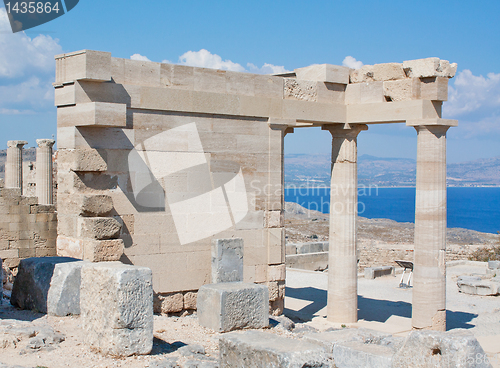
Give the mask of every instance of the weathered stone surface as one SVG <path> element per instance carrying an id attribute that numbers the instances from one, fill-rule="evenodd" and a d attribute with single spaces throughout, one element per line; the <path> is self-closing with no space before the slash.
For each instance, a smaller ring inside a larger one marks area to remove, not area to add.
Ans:
<path id="1" fill-rule="evenodd" d="M 388 100 L 393 101 L 399 101 L 412 100 L 420 98 L 421 88 L 421 81 L 417 78 L 408 79 L 389 81 L 383 81 L 384 95 Z M 435 100 L 435 98 L 432 99 Z"/>
<path id="2" fill-rule="evenodd" d="M 267 277 L 268 281 L 281 281 L 285 280 L 286 276 L 286 267 L 285 263 L 280 265 L 272 265 L 268 267 L 268 273 Z"/>
<path id="3" fill-rule="evenodd" d="M 63 149 L 58 151 L 58 166 L 59 170 L 70 170 L 78 172 L 101 172 L 107 170 L 107 164 L 99 150 L 82 148 L 80 149 L 71 149 L 73 150 Z"/>
<path id="4" fill-rule="evenodd" d="M 488 279 L 483 280 L 481 277 L 473 276 L 460 276 L 457 281 L 457 285 L 460 292 L 475 295 L 492 296 L 500 294 L 500 278 L 496 277 L 488 280 Z"/>
<path id="5" fill-rule="evenodd" d="M 0 320 L 0 349 L 11 348 L 24 348 L 38 350 L 61 342 L 65 340 L 64 335 L 56 331 L 50 325 L 34 325 L 29 322 L 14 320 Z"/>
<path id="6" fill-rule="evenodd" d="M 185 292 L 184 295 L 184 309 L 189 310 L 196 310 L 197 308 L 197 292 Z"/>
<path id="7" fill-rule="evenodd" d="M 297 254 L 313 253 L 322 252 L 324 251 L 324 242 L 309 242 L 307 243 L 300 243 L 296 245 L 297 247 Z"/>
<path id="8" fill-rule="evenodd" d="M 328 351 L 332 353 L 336 366 L 340 368 L 371 367 L 391 367 L 392 359 L 393 354 L 400 348 L 403 342 L 403 337 L 394 337 L 388 334 L 378 331 L 361 328 L 359 329 L 343 329 L 310 334 L 304 336 L 304 340 L 321 345 Z"/>
<path id="9" fill-rule="evenodd" d="M 277 336 L 273 334 L 257 331 L 247 331 L 243 332 L 234 332 L 222 335 L 219 339 L 220 368 L 230 368 L 239 367 L 254 368 L 269 367 L 284 368 L 315 367 L 319 368 L 334 367 L 333 361 L 330 355 L 322 347 L 305 341 Z"/>
<path id="10" fill-rule="evenodd" d="M 445 368 L 464 367 L 486 368 L 491 366 L 488 362 L 487 357 L 482 348 L 474 336 L 470 333 L 460 331 L 454 332 L 425 331 L 412 331 L 406 338 L 403 345 L 396 353 L 393 357 L 392 368 L 398 368 L 409 367 L 409 366 L 422 368 L 441 367 Z"/>
<path id="11" fill-rule="evenodd" d="M 386 276 L 390 275 L 394 275 L 395 270 L 394 266 L 382 266 L 380 267 L 369 267 L 365 268 L 364 273 L 364 277 L 367 279 L 374 279 L 378 277 Z"/>
<path id="12" fill-rule="evenodd" d="M 418 59 L 414 60 L 404 61 L 403 66 L 405 72 L 408 77 L 424 78 L 427 77 L 446 77 L 450 78 L 454 77 L 457 69 L 457 64 L 455 63 L 450 64 L 448 60 L 441 60 L 438 58 L 433 57 L 433 58 Z"/>
<path id="13" fill-rule="evenodd" d="M 243 238 L 231 238 L 229 239 L 216 239 L 212 240 L 212 283 L 221 283 L 243 281 Z"/>
<path id="14" fill-rule="evenodd" d="M 492 270 L 499 269 L 500 269 L 500 261 L 488 261 L 488 268 Z"/>
<path id="15" fill-rule="evenodd" d="M 320 65 L 313 65 L 297 69 L 294 70 L 298 79 L 303 80 L 323 82 L 345 84 L 349 84 L 349 75 L 350 69 L 347 67 L 328 64 L 322 64 Z"/>
<path id="16" fill-rule="evenodd" d="M 94 262 L 116 261 L 120 260 L 124 250 L 124 243 L 122 239 L 95 240 L 91 239 L 85 239 L 82 241 L 83 247 L 83 259 L 87 261 Z"/>
<path id="17" fill-rule="evenodd" d="M 347 85 L 346 89 L 345 98 L 345 103 L 348 105 L 356 104 L 377 103 L 382 103 L 386 102 L 384 95 L 384 82 L 380 81 L 369 81 L 371 82 L 356 83 Z"/>
<path id="18" fill-rule="evenodd" d="M 64 201 L 65 206 L 64 211 L 65 214 L 69 214 L 87 217 L 97 217 L 109 215 L 113 208 L 113 204 L 111 196 L 97 194 L 93 195 L 87 194 L 59 194 L 58 198 L 60 201 Z"/>
<path id="19" fill-rule="evenodd" d="M 403 65 L 399 63 L 383 63 L 385 64 L 365 65 L 359 69 L 352 70 L 350 75 L 350 79 L 351 83 L 357 83 L 375 81 L 384 81 L 402 79 L 406 77 L 403 69 Z"/>
<path id="20" fill-rule="evenodd" d="M 80 295 L 81 273 L 81 269 L 87 262 L 82 261 L 80 262 L 72 262 L 56 264 L 54 270 L 51 280 L 47 298 L 47 313 L 50 315 L 60 316 L 73 315 L 80 315 Z"/>
<path id="21" fill-rule="evenodd" d="M 317 101 L 317 82 L 287 78 L 284 81 L 284 95 L 285 99 L 290 99 L 308 101 Z"/>
<path id="22" fill-rule="evenodd" d="M 149 364 L 149 368 L 179 368 L 181 367 L 177 364 L 178 358 L 176 357 L 169 357 L 158 361 L 154 361 Z"/>
<path id="23" fill-rule="evenodd" d="M 183 293 L 177 292 L 179 293 L 169 293 L 157 295 L 155 297 L 154 305 L 154 309 L 155 313 L 160 313 L 164 314 L 181 312 L 184 307 L 184 298 Z"/>
<path id="24" fill-rule="evenodd" d="M 87 217 L 83 218 L 79 218 L 78 235 L 79 237 L 95 239 L 99 240 L 103 240 L 115 238 L 119 236 L 119 232 L 121 228 L 121 225 L 116 219 L 108 217 Z"/>
<path id="25" fill-rule="evenodd" d="M 346 328 L 342 329 L 311 334 L 304 335 L 304 340 L 323 346 L 328 352 L 332 352 L 336 344 L 340 343 L 356 341 L 366 344 L 378 344 L 385 339 L 390 338 L 390 334 L 363 328 Z"/>
<path id="26" fill-rule="evenodd" d="M 86 333 L 85 342 L 88 346 L 105 354 L 116 356 L 129 356 L 135 354 L 150 354 L 153 343 L 153 303 L 152 274 L 150 269 L 122 264 L 118 262 L 89 263 L 82 268 L 81 297 L 81 319 Z"/>
<path id="27" fill-rule="evenodd" d="M 197 299 L 198 317 L 200 325 L 216 331 L 223 332 L 244 328 L 261 328 L 269 326 L 269 296 L 267 286 L 240 282 L 233 282 L 231 283 L 224 283 L 204 285 L 199 289 Z"/>
<path id="28" fill-rule="evenodd" d="M 57 285 L 51 298 L 51 306 L 59 304 L 57 294 L 61 294 L 56 290 L 60 287 L 67 290 L 72 290 L 73 281 L 68 285 L 63 285 L 67 282 L 64 281 L 65 273 L 54 272 L 58 264 L 80 261 L 78 259 L 62 257 L 44 257 L 42 258 L 29 258 L 21 260 L 12 291 L 11 304 L 22 309 L 26 309 L 35 310 L 43 313 L 47 313 L 49 291 L 51 287 L 51 281 L 54 277 L 54 285 Z M 71 297 L 62 296 L 66 300 L 62 303 L 72 305 L 76 302 L 70 301 Z M 57 277 L 63 278 L 57 281 Z"/>
<path id="29" fill-rule="evenodd" d="M 386 346 L 382 346 L 378 345 L 354 341 L 352 342 L 345 342 L 336 344 L 333 349 L 333 355 L 336 367 L 341 368 L 357 368 L 361 367 L 366 368 L 391 368 L 392 364 L 392 357 L 394 353 L 393 349 Z"/>
<path id="30" fill-rule="evenodd" d="M 290 319 L 285 316 L 274 316 L 270 318 L 270 324 L 273 328 L 286 331 L 292 331 L 295 327 L 295 323 Z"/>
<path id="31" fill-rule="evenodd" d="M 177 350 L 178 353 L 182 356 L 188 356 L 205 355 L 205 349 L 202 345 L 196 344 L 191 344 L 182 347 Z"/>
<path id="32" fill-rule="evenodd" d="M 207 358 L 199 359 L 190 359 L 188 360 L 183 364 L 182 368 L 218 368 L 219 366 L 218 361 L 212 358 L 206 357 Z"/>
<path id="33" fill-rule="evenodd" d="M 448 101 L 448 77 L 430 77 L 428 78 L 420 78 L 420 98 L 435 101 Z"/>
<path id="34" fill-rule="evenodd" d="M 286 267 L 290 268 L 294 268 L 310 270 L 315 271 L 320 271 L 324 270 L 328 268 L 328 252 L 320 252 L 316 253 L 296 254 L 286 255 Z"/>

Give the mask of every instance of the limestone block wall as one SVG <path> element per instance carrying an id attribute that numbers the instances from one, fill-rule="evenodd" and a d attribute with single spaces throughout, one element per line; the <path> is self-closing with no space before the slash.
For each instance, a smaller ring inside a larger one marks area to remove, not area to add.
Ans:
<path id="1" fill-rule="evenodd" d="M 211 239 L 238 237 L 244 240 L 244 281 L 269 284 L 271 307 L 275 314 L 283 310 L 285 269 L 284 252 L 283 200 L 281 191 L 284 129 L 270 127 L 269 119 L 261 114 L 236 114 L 235 109 L 240 97 L 259 95 L 263 103 L 272 96 L 281 99 L 283 94 L 283 77 L 257 76 L 181 66 L 112 58 L 110 53 L 86 52 L 57 56 L 56 104 L 58 108 L 58 254 L 97 261 L 105 260 L 99 254 L 107 254 L 128 263 L 150 267 L 153 272 L 153 285 L 156 295 L 155 310 L 170 313 L 196 309 L 196 293 L 200 286 L 211 282 Z M 92 201 L 95 196 L 109 197 L 110 211 L 85 210 L 82 197 Z M 273 109 L 270 104 L 258 108 Z"/>
<path id="2" fill-rule="evenodd" d="M 21 259 L 32 257 L 56 256 L 57 221 L 57 217 L 54 205 L 39 205 L 36 197 L 30 197 L 22 196 L 20 189 L 14 188 L 0 188 L 0 258 L 3 259 L 4 266 L 11 268 L 17 267 Z"/>

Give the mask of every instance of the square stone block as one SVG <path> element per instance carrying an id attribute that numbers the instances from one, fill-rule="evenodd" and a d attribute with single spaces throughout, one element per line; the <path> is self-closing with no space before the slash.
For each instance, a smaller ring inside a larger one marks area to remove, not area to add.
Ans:
<path id="1" fill-rule="evenodd" d="M 14 283 L 11 300 L 11 304 L 22 309 L 26 309 L 35 310 L 39 312 L 62 316 L 69 314 L 79 314 L 79 306 L 80 270 L 82 266 L 82 262 L 77 259 L 66 257 L 44 257 L 42 258 L 29 258 L 21 260 L 19 267 L 17 276 Z"/>
<path id="2" fill-rule="evenodd" d="M 248 328 L 262 328 L 269 325 L 269 294 L 267 286 L 248 283 L 238 282 L 232 282 L 230 283 L 224 283 L 204 285 L 199 289 L 197 299 L 198 317 L 200 325 L 219 332 L 226 332 L 237 329 Z"/>
<path id="3" fill-rule="evenodd" d="M 298 79 L 304 80 L 326 82 L 344 84 L 349 84 L 349 79 L 350 69 L 347 67 L 328 64 L 323 64 L 319 65 L 312 65 L 307 67 L 296 69 L 295 70 Z"/>
<path id="4" fill-rule="evenodd" d="M 327 353 L 323 347 L 301 340 L 278 336 L 274 334 L 257 331 L 247 331 L 243 332 L 234 332 L 221 336 L 219 340 L 220 368 L 231 368 L 235 367 L 258 368 L 264 367 L 287 368 L 312 367 L 322 368 L 335 367 L 332 357 Z"/>
<path id="5" fill-rule="evenodd" d="M 216 239 L 212 240 L 212 283 L 219 283 L 243 281 L 243 238 L 230 238 L 228 239 Z"/>
<path id="6" fill-rule="evenodd" d="M 99 351 L 103 354 L 121 357 L 137 354 L 150 354 L 153 343 L 153 302 L 152 273 L 149 268 L 126 265 L 119 262 L 104 262 L 100 263 L 91 263 L 82 267 L 81 278 L 81 319 L 85 334 L 85 344 Z"/>

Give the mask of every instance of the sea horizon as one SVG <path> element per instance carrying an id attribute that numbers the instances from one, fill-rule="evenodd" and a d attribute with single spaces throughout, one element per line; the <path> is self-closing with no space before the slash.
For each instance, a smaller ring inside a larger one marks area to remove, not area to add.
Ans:
<path id="1" fill-rule="evenodd" d="M 495 234 L 500 230 L 500 187 L 494 186 L 470 187 L 460 187 L 448 186 L 447 191 L 447 228 L 461 228 Z M 363 192 L 358 195 L 358 216 L 375 219 L 379 218 L 389 219 L 399 222 L 405 222 L 414 223 L 416 187 L 372 187 L 360 188 Z M 324 213 L 329 213 L 330 188 L 323 186 L 311 188 L 285 188 L 285 201 L 297 203 L 309 210 L 314 210 Z"/>

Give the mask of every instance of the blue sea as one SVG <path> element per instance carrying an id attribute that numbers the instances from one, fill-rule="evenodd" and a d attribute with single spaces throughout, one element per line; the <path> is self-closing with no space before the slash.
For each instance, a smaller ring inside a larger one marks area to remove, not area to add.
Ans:
<path id="1" fill-rule="evenodd" d="M 449 187 L 447 193 L 448 208 L 447 215 L 448 228 L 457 227 L 491 233 L 497 233 L 500 229 L 500 187 Z M 365 187 L 358 190 L 358 211 L 360 216 L 371 218 L 386 218 L 401 222 L 414 222 L 415 202 L 415 188 L 389 188 Z M 317 210 L 325 213 L 329 213 L 329 206 L 330 188 L 290 188 L 285 190 L 285 201 L 298 203 L 302 206 L 312 210 Z"/>

